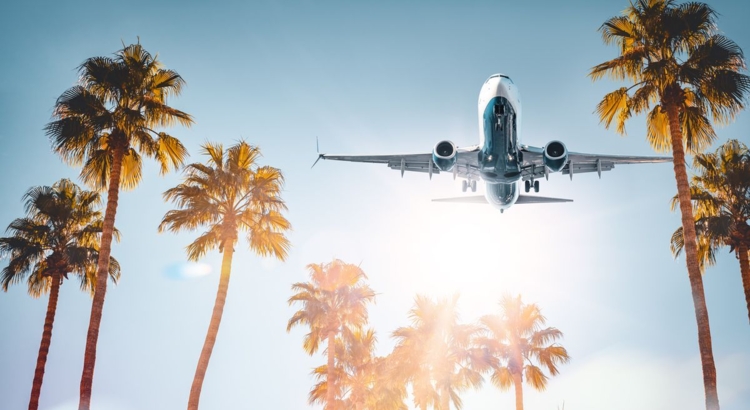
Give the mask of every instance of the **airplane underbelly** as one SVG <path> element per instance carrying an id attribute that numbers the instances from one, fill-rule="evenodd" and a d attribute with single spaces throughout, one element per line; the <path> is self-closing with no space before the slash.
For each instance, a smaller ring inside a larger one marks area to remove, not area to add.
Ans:
<path id="1" fill-rule="evenodd" d="M 510 184 L 502 183 L 486 183 L 485 196 L 488 203 L 495 208 L 501 210 L 501 211 L 510 208 L 518 199 L 519 195 L 518 184 L 515 182 Z"/>
<path id="2" fill-rule="evenodd" d="M 483 143 L 478 155 L 478 159 L 480 174 L 483 180 L 489 183 L 511 183 L 520 180 L 520 164 L 518 152 L 517 117 L 512 104 L 504 97 L 498 96 L 491 99 L 486 106 L 483 115 Z"/>

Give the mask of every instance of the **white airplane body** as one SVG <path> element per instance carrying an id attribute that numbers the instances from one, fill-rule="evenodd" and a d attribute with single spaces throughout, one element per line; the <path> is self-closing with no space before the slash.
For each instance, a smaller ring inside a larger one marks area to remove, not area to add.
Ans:
<path id="1" fill-rule="evenodd" d="M 337 155 L 319 154 L 319 159 L 388 164 L 389 168 L 401 170 L 401 176 L 407 171 L 428 173 L 430 178 L 439 172 L 452 172 L 453 176 L 463 178 L 462 187 L 464 193 L 469 187 L 475 193 L 477 180 L 485 181 L 485 195 L 438 199 L 433 201 L 451 202 L 488 203 L 502 212 L 515 204 L 571 202 L 567 199 L 542 197 L 533 195 L 520 195 L 519 184 L 523 180 L 525 192 L 539 191 L 539 179 L 553 173 L 569 174 L 571 179 L 573 174 L 595 172 L 601 177 L 601 172 L 613 169 L 616 164 L 628 164 L 670 162 L 672 157 L 652 157 L 586 154 L 567 151 L 566 145 L 559 141 L 551 141 L 542 148 L 528 146 L 520 143 L 521 101 L 517 87 L 509 77 L 501 74 L 496 74 L 489 77 L 482 86 L 478 101 L 479 145 L 459 149 L 453 142 L 446 140 L 438 142 L 431 153 L 396 155 Z"/>

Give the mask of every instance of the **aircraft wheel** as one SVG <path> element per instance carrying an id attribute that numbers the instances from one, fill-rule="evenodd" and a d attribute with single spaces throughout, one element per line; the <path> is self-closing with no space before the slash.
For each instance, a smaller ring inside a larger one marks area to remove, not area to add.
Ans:
<path id="1" fill-rule="evenodd" d="M 462 183 L 462 192 L 466 192 L 468 187 L 468 184 L 466 180 L 463 180 Z"/>
<path id="2" fill-rule="evenodd" d="M 539 181 L 534 181 L 534 190 L 537 194 L 539 191 Z"/>
<path id="3" fill-rule="evenodd" d="M 471 188 L 472 192 L 476 192 L 477 185 L 477 181 L 473 180 L 472 182 L 471 180 Z"/>
<path id="4" fill-rule="evenodd" d="M 530 190 L 531 185 L 529 180 L 525 180 L 527 181 L 524 181 L 524 188 L 526 193 L 528 193 Z"/>

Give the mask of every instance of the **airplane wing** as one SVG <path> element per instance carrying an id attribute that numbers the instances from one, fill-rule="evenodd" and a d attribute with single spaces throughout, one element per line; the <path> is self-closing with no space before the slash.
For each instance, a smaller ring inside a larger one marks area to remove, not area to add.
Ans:
<path id="1" fill-rule="evenodd" d="M 433 174 L 438 174 L 442 172 L 434 165 L 432 159 L 432 152 L 429 153 L 392 155 L 341 155 L 319 154 L 318 159 L 355 162 L 387 164 L 388 167 L 395 170 L 400 170 L 402 177 L 405 171 Z M 479 145 L 465 148 L 458 148 L 456 153 L 457 159 L 452 171 L 447 171 L 455 177 L 468 178 L 479 181 L 478 160 L 477 153 L 479 149 Z"/>
<path id="2" fill-rule="evenodd" d="M 631 164 L 654 163 L 671 162 L 673 157 L 637 156 L 605 155 L 570 152 L 568 154 L 568 162 L 561 172 L 570 175 L 571 179 L 573 174 L 597 172 L 601 178 L 601 172 L 611 170 L 618 164 Z M 543 148 L 522 145 L 521 150 L 523 154 L 522 180 L 527 180 L 539 178 L 547 175 L 547 169 L 544 165 L 543 160 Z"/>

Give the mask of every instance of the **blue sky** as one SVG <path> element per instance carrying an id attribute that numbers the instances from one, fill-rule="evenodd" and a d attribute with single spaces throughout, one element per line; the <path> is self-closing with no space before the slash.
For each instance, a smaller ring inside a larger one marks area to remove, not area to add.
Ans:
<path id="1" fill-rule="evenodd" d="M 78 171 L 60 162 L 43 131 L 56 98 L 76 81 L 76 67 L 88 57 L 110 54 L 140 37 L 142 44 L 185 78 L 188 87 L 170 104 L 195 116 L 195 126 L 170 130 L 189 148 L 191 162 L 202 161 L 199 145 L 208 140 L 229 144 L 242 138 L 262 147 L 264 163 L 284 171 L 293 249 L 286 263 L 262 260 L 238 245 L 224 318 L 200 399 L 203 409 L 305 408 L 312 368 L 325 362 L 321 356 L 308 357 L 301 348 L 303 330 L 284 331 L 293 309 L 286 305 L 291 283 L 306 280 L 305 265 L 339 257 L 362 266 L 379 295 L 370 319 L 379 336 L 379 353 L 386 354 L 393 345 L 389 332 L 407 323 L 407 313 L 417 292 L 438 297 L 458 292 L 464 321 L 493 312 L 502 293 L 522 293 L 525 301 L 538 303 L 552 325 L 562 330 L 572 359 L 543 394 L 525 389 L 526 408 L 627 409 L 703 408 L 703 397 L 695 320 L 683 259 L 672 259 L 667 243 L 680 218 L 667 206 L 676 189 L 670 165 L 623 166 L 603 175 L 553 176 L 542 182 L 542 194 L 576 199 L 572 204 L 515 207 L 502 215 L 491 208 L 430 203 L 432 198 L 458 195 L 460 186 L 448 176 L 400 175 L 384 166 L 322 162 L 313 169 L 316 135 L 324 153 L 390 153 L 427 152 L 442 138 L 464 147 L 478 141 L 476 101 L 481 83 L 496 71 L 512 76 L 524 99 L 523 142 L 538 146 L 557 138 L 578 152 L 649 155 L 642 117 L 631 121 L 626 139 L 604 129 L 592 113 L 601 96 L 619 85 L 609 81 L 593 83 L 585 76 L 591 66 L 615 56 L 616 49 L 602 45 L 597 27 L 628 4 L 622 0 L 594 2 L 350 2 L 64 2 L 3 4 L 0 22 L 0 134 L 0 226 L 23 214 L 21 197 L 29 187 L 77 177 Z M 169 207 L 160 194 L 180 181 L 178 172 L 160 178 L 153 163 L 146 164 L 142 185 L 121 195 L 116 224 L 124 238 L 112 250 L 124 268 L 121 283 L 107 292 L 92 399 L 97 410 L 184 409 L 216 292 L 218 274 L 175 281 L 172 266 L 185 260 L 184 248 L 197 234 L 157 234 L 156 227 Z M 708 270 L 705 281 L 722 409 L 739 410 L 750 406 L 747 370 L 750 365 L 750 334 L 736 258 L 722 250 L 717 266 Z M 23 285 L 0 295 L 0 395 L 3 409 L 20 409 L 27 405 L 47 300 L 29 298 Z M 76 407 L 90 300 L 72 281 L 62 287 L 41 401 L 41 409 L 66 410 Z M 709 2 L 719 13 L 719 29 L 749 51 L 748 5 L 726 0 Z M 510 408 L 514 397 L 489 385 L 464 395 L 464 409 Z M 732 137 L 750 144 L 750 115 L 741 112 L 734 124 L 717 130 L 721 141 Z M 203 261 L 218 271 L 220 256 L 215 251 Z"/>

